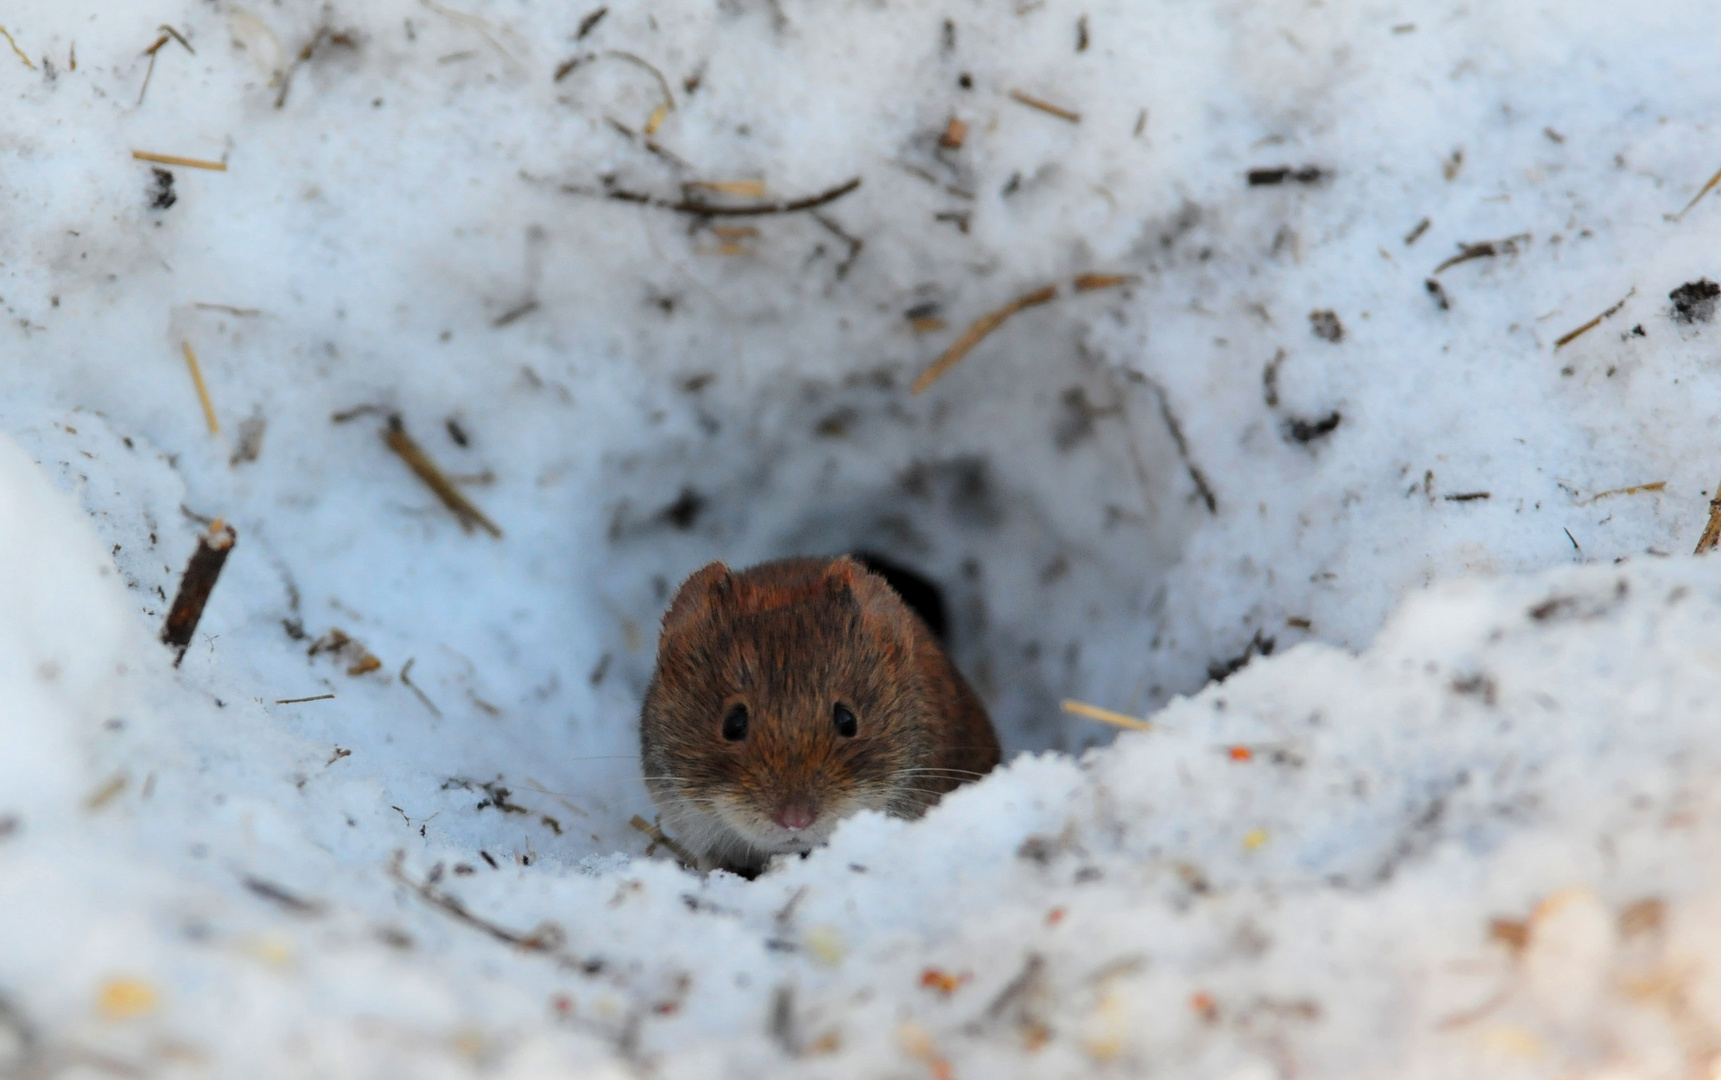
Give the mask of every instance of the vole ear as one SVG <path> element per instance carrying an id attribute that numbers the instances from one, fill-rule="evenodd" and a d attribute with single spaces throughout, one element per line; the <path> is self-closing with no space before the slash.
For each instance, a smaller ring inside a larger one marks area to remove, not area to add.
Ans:
<path id="1" fill-rule="evenodd" d="M 836 598 L 848 597 L 858 601 L 862 590 L 859 582 L 867 576 L 869 572 L 857 561 L 846 554 L 834 559 L 825 569 L 822 580 L 828 591 Z"/>
<path id="2" fill-rule="evenodd" d="M 731 593 L 734 581 L 732 573 L 725 563 L 712 562 L 690 576 L 681 586 L 663 620 L 663 636 L 665 637 L 691 627 L 706 619 L 718 604 Z"/>
<path id="3" fill-rule="evenodd" d="M 885 579 L 869 570 L 851 556 L 843 555 L 835 559 L 825 572 L 825 581 L 832 590 L 845 595 L 860 609 L 863 621 L 879 632 L 906 645 L 913 636 L 912 615 L 900 597 Z"/>

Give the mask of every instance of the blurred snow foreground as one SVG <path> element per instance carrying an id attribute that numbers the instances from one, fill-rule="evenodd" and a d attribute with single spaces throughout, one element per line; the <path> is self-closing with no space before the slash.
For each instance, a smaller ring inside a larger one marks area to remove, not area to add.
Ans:
<path id="1" fill-rule="evenodd" d="M 1705 184 L 1721 163 L 1713 3 L 1516 5 L 738 0 L 587 7 L 491 1 L 19 3 L 5 11 L 0 181 L 0 1076 L 1334 1076 L 1715 1077 L 1721 1066 L 1721 564 L 1692 556 L 1715 489 L 1720 211 Z M 860 548 L 914 568 L 944 588 L 955 656 L 990 703 L 1013 761 L 913 824 L 866 815 L 755 881 L 682 872 L 628 822 L 651 811 L 637 777 L 635 716 L 667 590 L 700 563 Z M 213 517 L 240 536 L 181 666 L 157 637 L 188 557 Z M 468 530 L 408 468 L 405 434 L 501 533 Z M 1151 718 L 1121 736 L 1057 709 L 1062 697 Z M 920 394 L 910 387 L 979 320 L 1012 312 Z"/>

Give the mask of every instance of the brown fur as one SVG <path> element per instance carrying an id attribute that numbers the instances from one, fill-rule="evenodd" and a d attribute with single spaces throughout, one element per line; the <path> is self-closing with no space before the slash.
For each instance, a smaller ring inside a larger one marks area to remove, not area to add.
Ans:
<path id="1" fill-rule="evenodd" d="M 999 745 L 984 707 L 927 629 L 884 580 L 845 555 L 834 560 L 790 559 L 735 573 L 721 563 L 710 564 L 684 582 L 664 619 L 656 667 L 642 709 L 641 744 L 646 782 L 670 832 L 710 867 L 756 872 L 776 853 L 807 850 L 824 840 L 840 818 L 869 807 L 905 818 L 918 817 L 944 793 L 992 769 L 1000 759 Z M 722 736 L 723 717 L 736 702 L 749 713 L 747 737 L 731 743 Z M 817 817 L 809 827 L 791 832 L 773 819 L 789 803 L 809 807 Z M 837 731 L 832 712 L 839 701 L 855 713 L 858 734 L 844 738 Z"/>

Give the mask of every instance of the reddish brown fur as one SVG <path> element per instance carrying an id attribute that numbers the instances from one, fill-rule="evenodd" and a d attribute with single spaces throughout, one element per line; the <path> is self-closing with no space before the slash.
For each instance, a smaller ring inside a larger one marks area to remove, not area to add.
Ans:
<path id="1" fill-rule="evenodd" d="M 999 745 L 983 706 L 928 630 L 885 581 L 846 556 L 833 560 L 795 559 L 769 563 L 736 574 L 719 562 L 708 565 L 684 582 L 665 617 L 656 668 L 642 709 L 641 740 L 646 782 L 670 832 L 711 866 L 756 872 L 773 854 L 808 849 L 826 838 L 838 819 L 864 808 L 915 818 L 947 791 L 992 769 L 1000 759 Z M 749 710 L 747 736 L 732 743 L 721 735 L 725 713 L 738 702 Z M 811 826 L 792 831 L 774 820 L 790 805 L 805 807 L 815 816 Z M 840 701 L 856 715 L 857 734 L 847 739 L 838 733 L 832 711 Z"/>

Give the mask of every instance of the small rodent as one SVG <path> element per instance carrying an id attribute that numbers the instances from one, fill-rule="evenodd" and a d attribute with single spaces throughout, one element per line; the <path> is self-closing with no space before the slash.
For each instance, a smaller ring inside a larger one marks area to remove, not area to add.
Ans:
<path id="1" fill-rule="evenodd" d="M 664 618 L 655 671 L 645 696 L 640 727 L 644 779 L 668 830 L 702 865 L 754 875 L 776 854 L 807 851 L 826 840 L 838 821 L 864 808 L 917 818 L 943 794 L 990 771 L 1000 760 L 1000 747 L 985 708 L 926 627 L 884 580 L 847 555 L 830 560 L 792 559 L 766 563 L 738 573 L 718 561 L 703 567 L 681 586 Z"/>

